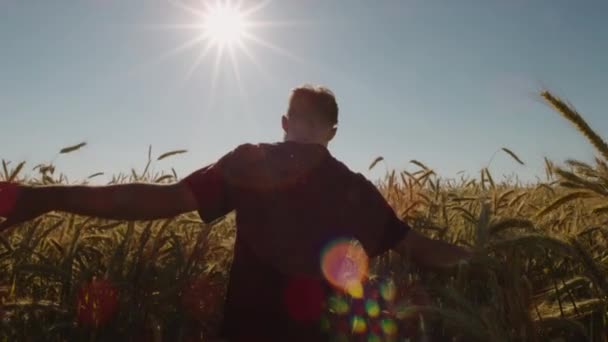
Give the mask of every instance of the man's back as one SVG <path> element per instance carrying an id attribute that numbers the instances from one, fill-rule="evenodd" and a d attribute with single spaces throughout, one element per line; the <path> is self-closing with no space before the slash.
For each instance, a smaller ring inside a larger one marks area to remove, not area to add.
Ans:
<path id="1" fill-rule="evenodd" d="M 401 222 L 376 188 L 362 176 L 353 173 L 330 155 L 326 148 L 337 132 L 338 108 L 334 94 L 326 87 L 305 85 L 292 90 L 287 111 L 280 119 L 286 142 L 277 144 L 243 145 L 223 157 L 216 163 L 194 173 L 182 181 L 167 185 L 138 183 L 91 186 L 73 185 L 31 186 L 0 181 L 0 216 L 7 218 L 0 225 L 0 231 L 27 221 L 51 211 L 60 211 L 115 220 L 153 220 L 170 217 L 197 210 L 204 221 L 209 222 L 233 210 L 237 211 L 237 237 L 225 312 L 223 335 L 230 340 L 262 341 L 318 341 L 327 338 L 319 331 L 319 322 L 329 290 L 349 291 L 353 296 L 365 281 L 367 259 L 392 248 L 401 254 L 407 254 L 417 263 L 431 267 L 450 267 L 471 257 L 470 251 L 442 241 L 429 239 L 417 233 Z M 350 244 L 354 238 L 359 244 Z"/>
<path id="2" fill-rule="evenodd" d="M 333 157 L 323 145 L 283 142 L 275 144 L 242 145 L 222 158 L 216 163 L 192 174 L 186 180 L 197 198 L 201 216 L 206 222 L 220 217 L 235 209 L 237 216 L 237 234 L 234 259 L 230 274 L 222 334 L 229 338 L 241 337 L 246 340 L 264 335 L 264 339 L 321 340 L 319 322 L 330 287 L 331 280 L 321 270 L 323 252 L 335 242 L 345 239 L 357 239 L 370 257 L 380 254 L 402 239 L 409 228 L 398 219 L 374 186 L 362 176 L 354 173 Z"/>

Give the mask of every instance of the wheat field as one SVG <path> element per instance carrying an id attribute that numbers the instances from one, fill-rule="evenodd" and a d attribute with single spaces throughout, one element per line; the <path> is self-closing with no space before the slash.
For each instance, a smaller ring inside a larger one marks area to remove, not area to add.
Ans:
<path id="1" fill-rule="evenodd" d="M 523 184 L 507 179 L 498 183 L 486 167 L 477 175 L 463 176 L 459 179 L 444 179 L 421 161 L 411 160 L 417 172 L 392 171 L 377 185 L 397 213 L 415 229 L 426 235 L 472 248 L 476 252 L 473 260 L 443 272 L 424 270 L 391 252 L 371 261 L 369 291 L 380 290 L 382 300 L 365 302 L 363 311 L 357 299 L 342 295 L 328 300 L 328 329 L 338 325 L 343 330 L 338 340 L 381 341 L 608 341 L 608 253 L 608 145 L 571 106 L 546 90 L 538 95 L 583 134 L 597 151 L 597 157 L 592 164 L 573 159 L 562 161 L 545 160 L 546 179 L 535 184 Z M 153 222 L 119 222 L 59 213 L 51 213 L 25 224 L 0 237 L 0 341 L 103 341 L 112 339 L 138 341 L 209 341 L 218 325 L 235 235 L 233 215 L 208 225 L 202 223 L 195 213 Z M 4 161 L 0 179 L 35 184 L 61 184 L 67 179 L 50 164 L 33 167 L 33 175 L 25 175 L 26 163 L 13 164 Z M 114 176 L 111 183 L 138 182 L 168 183 L 179 179 L 175 172 L 152 174 L 149 167 L 153 158 L 149 152 L 149 161 L 143 170 Z M 63 148 L 60 153 L 76 153 L 84 144 Z M 502 148 L 517 163 L 523 163 L 514 151 Z M 163 153 L 158 159 L 165 159 L 184 150 Z M 382 158 L 377 158 L 369 168 L 375 167 Z"/>

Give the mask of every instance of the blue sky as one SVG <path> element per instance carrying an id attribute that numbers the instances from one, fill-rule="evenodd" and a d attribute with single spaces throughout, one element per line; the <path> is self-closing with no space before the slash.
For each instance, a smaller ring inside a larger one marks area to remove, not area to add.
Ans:
<path id="1" fill-rule="evenodd" d="M 211 162 L 240 143 L 281 141 L 280 115 L 285 111 L 290 88 L 306 82 L 325 84 L 335 91 L 340 108 L 340 129 L 329 150 L 353 169 L 373 178 L 381 176 L 382 167 L 371 173 L 366 168 L 376 156 L 384 156 L 390 168 L 415 170 L 408 160 L 419 159 L 445 176 L 454 176 L 460 169 L 475 175 L 501 146 L 510 148 L 527 163 L 520 166 L 500 153 L 489 168 L 496 175 L 514 173 L 528 181 L 541 174 L 544 155 L 558 162 L 570 158 L 590 160 L 596 151 L 566 121 L 539 100 L 536 94 L 544 86 L 569 99 L 599 133 L 608 136 L 608 120 L 603 118 L 608 101 L 608 49 L 607 2 L 603 1 L 381 1 L 273 1 L 251 15 L 251 20 L 276 23 L 250 30 L 258 37 L 282 49 L 273 49 L 251 41 L 245 42 L 256 63 L 236 49 L 236 60 L 240 75 L 238 82 L 228 57 L 220 62 L 213 88 L 214 49 L 192 73 L 188 73 L 204 45 L 198 45 L 169 56 L 167 52 L 195 37 L 196 31 L 171 29 L 166 26 L 196 22 L 196 17 L 164 0 L 0 1 L 0 158 L 16 161 L 27 160 L 30 166 L 51 160 L 74 181 L 101 170 L 109 174 L 144 168 L 149 143 L 155 155 L 174 149 L 189 149 L 189 153 L 153 164 L 156 171 L 174 167 L 181 176 Z M 57 156 L 60 148 L 84 141 L 90 144 L 77 153 Z M 244 0 L 245 9 L 260 2 Z M 181 1 L 202 8 L 199 1 Z"/>

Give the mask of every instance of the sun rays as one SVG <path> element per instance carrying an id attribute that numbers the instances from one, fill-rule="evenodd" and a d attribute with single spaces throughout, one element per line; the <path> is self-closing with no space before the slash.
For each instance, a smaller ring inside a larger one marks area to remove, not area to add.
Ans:
<path id="1" fill-rule="evenodd" d="M 302 61 L 297 56 L 265 39 L 256 32 L 256 28 L 264 28 L 294 26 L 295 22 L 281 21 L 256 20 L 255 16 L 272 2 L 268 0 L 258 1 L 245 7 L 243 0 L 204 0 L 200 1 L 171 0 L 170 4 L 192 17 L 191 22 L 162 27 L 165 29 L 182 31 L 188 39 L 180 45 L 164 53 L 159 57 L 159 61 L 174 55 L 194 50 L 196 55 L 186 73 L 184 81 L 190 80 L 204 64 L 212 67 L 212 90 L 216 87 L 218 76 L 224 68 L 228 68 L 233 75 L 240 89 L 242 89 L 241 65 L 243 58 L 267 78 L 269 74 L 255 56 L 252 46 L 263 48 L 295 61 Z"/>

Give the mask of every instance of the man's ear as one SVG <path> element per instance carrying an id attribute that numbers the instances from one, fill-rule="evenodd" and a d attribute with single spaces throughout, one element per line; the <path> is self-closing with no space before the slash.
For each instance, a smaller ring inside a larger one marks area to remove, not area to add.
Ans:
<path id="1" fill-rule="evenodd" d="M 288 131 L 288 118 L 284 115 L 283 114 L 281 122 L 283 130 L 286 134 Z"/>
<path id="2" fill-rule="evenodd" d="M 328 134 L 328 138 L 327 140 L 328 142 L 332 140 L 335 136 L 337 132 L 337 127 L 332 127 L 334 128 L 331 128 Z"/>

